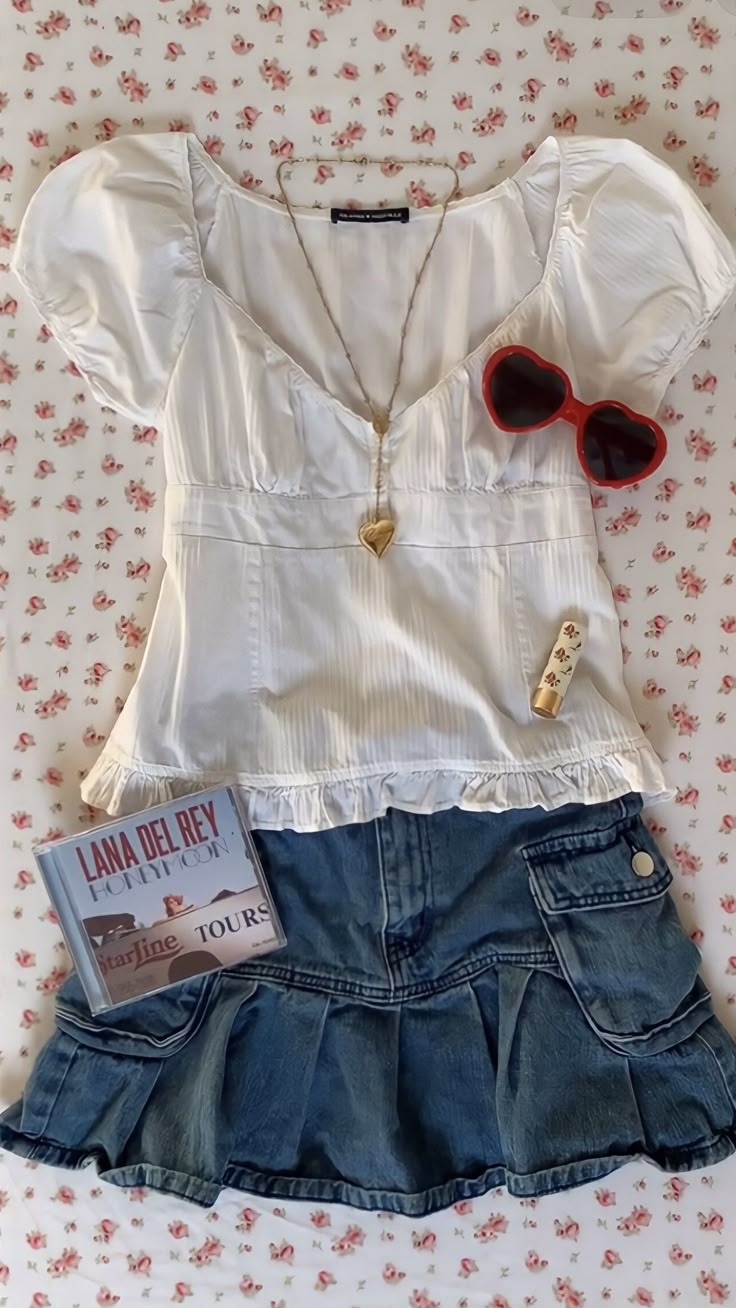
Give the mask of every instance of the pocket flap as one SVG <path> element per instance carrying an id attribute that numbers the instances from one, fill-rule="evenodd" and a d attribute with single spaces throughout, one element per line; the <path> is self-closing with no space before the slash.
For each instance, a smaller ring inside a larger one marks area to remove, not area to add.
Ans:
<path id="1" fill-rule="evenodd" d="M 658 847 L 639 819 L 626 818 L 604 830 L 563 835 L 525 847 L 523 853 L 535 892 L 543 908 L 550 913 L 599 908 L 610 905 L 645 902 L 665 894 L 672 882 L 672 874 Z M 635 855 L 643 852 L 650 856 L 653 868 L 649 875 L 638 875 L 634 865 Z"/>
<path id="2" fill-rule="evenodd" d="M 683 929 L 672 897 L 667 893 L 673 879 L 670 869 L 638 814 L 619 817 L 604 828 L 578 833 L 568 830 L 524 849 L 531 888 L 543 923 L 565 977 L 590 1025 L 606 1045 L 624 1055 L 646 1056 L 678 1045 L 696 1030 L 712 1012 L 709 993 L 698 976 L 701 956 Z"/>
<path id="3" fill-rule="evenodd" d="M 79 1043 L 109 1053 L 159 1059 L 177 1053 L 195 1033 L 203 1021 L 221 974 L 214 972 L 193 978 L 161 991 L 111 1009 L 107 1013 L 92 1015 L 78 976 L 75 971 L 65 981 L 57 996 L 55 1013 L 57 1026 Z"/>

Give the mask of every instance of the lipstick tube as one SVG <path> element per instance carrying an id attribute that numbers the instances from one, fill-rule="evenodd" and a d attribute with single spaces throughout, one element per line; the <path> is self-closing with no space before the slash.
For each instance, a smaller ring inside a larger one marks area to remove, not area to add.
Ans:
<path id="1" fill-rule="evenodd" d="M 531 701 L 532 711 L 538 716 L 548 719 L 555 719 L 560 712 L 567 690 L 584 645 L 584 639 L 580 623 L 572 619 L 566 619 L 563 623 Z"/>

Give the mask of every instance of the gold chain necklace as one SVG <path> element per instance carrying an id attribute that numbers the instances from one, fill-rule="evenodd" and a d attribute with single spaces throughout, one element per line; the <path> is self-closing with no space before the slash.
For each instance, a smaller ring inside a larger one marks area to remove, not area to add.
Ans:
<path id="1" fill-rule="evenodd" d="M 403 366 L 405 339 L 417 292 L 430 257 L 441 232 L 449 204 L 459 185 L 458 171 L 451 163 L 438 160 L 389 160 L 393 164 L 397 163 L 450 168 L 454 177 L 453 187 L 444 201 L 438 226 L 427 250 L 415 280 L 401 332 L 398 362 L 393 388 L 385 408 L 378 408 L 369 396 L 348 346 L 331 310 L 319 279 L 300 233 L 292 207 L 282 183 L 281 172 L 284 167 L 304 163 L 350 163 L 365 166 L 371 163 L 382 164 L 389 161 L 365 156 L 355 158 L 305 156 L 280 161 L 276 173 L 278 185 L 300 247 L 326 313 L 340 342 L 351 369 L 372 417 L 372 426 L 377 440 L 375 488 L 375 502 L 372 517 L 361 524 L 358 535 L 360 543 L 378 559 L 386 552 L 395 535 L 395 523 L 386 511 L 382 512 L 381 503 L 383 488 L 383 444 L 391 423 L 391 412 L 400 381 Z"/>

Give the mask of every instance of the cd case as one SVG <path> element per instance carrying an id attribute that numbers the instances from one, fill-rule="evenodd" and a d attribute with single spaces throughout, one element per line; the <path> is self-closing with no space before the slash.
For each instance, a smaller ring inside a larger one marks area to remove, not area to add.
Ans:
<path id="1" fill-rule="evenodd" d="M 233 787 L 225 786 L 203 790 L 73 836 L 35 847 L 34 854 L 92 1012 L 99 1013 L 189 979 L 283 947 L 286 941 L 254 844 Z"/>

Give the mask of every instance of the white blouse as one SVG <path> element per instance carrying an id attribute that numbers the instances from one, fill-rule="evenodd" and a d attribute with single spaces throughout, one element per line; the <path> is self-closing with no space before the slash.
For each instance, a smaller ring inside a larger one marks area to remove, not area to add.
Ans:
<path id="1" fill-rule="evenodd" d="M 638 790 L 648 801 L 673 794 L 636 719 L 623 682 L 619 627 L 609 584 L 599 565 L 589 486 L 576 460 L 573 430 L 564 423 L 516 437 L 494 427 L 480 394 L 483 364 L 497 346 L 520 341 L 567 370 L 582 400 L 617 399 L 653 415 L 672 375 L 688 358 L 736 283 L 735 253 L 694 193 L 667 165 L 628 139 L 547 138 L 515 174 L 488 192 L 453 202 L 418 293 L 385 453 L 387 498 L 397 529 L 393 545 L 379 562 L 358 544 L 357 527 L 372 512 L 375 446 L 370 417 L 311 280 L 285 208 L 232 182 L 191 132 L 124 136 L 83 150 L 47 175 L 25 213 L 11 265 L 42 316 L 99 401 L 133 420 L 162 427 L 166 475 L 164 579 L 137 683 L 81 790 L 84 800 L 117 816 L 218 781 L 240 786 L 253 827 L 313 830 L 374 818 L 391 806 L 424 813 L 456 805 L 471 810 L 600 801 Z M 412 211 L 408 224 L 332 224 L 328 210 L 300 206 L 295 216 L 370 396 L 383 404 L 393 383 L 401 324 L 415 275 L 440 214 L 436 206 Z M 534 717 L 529 701 L 564 617 L 584 623 L 586 645 L 557 720 Z"/>

